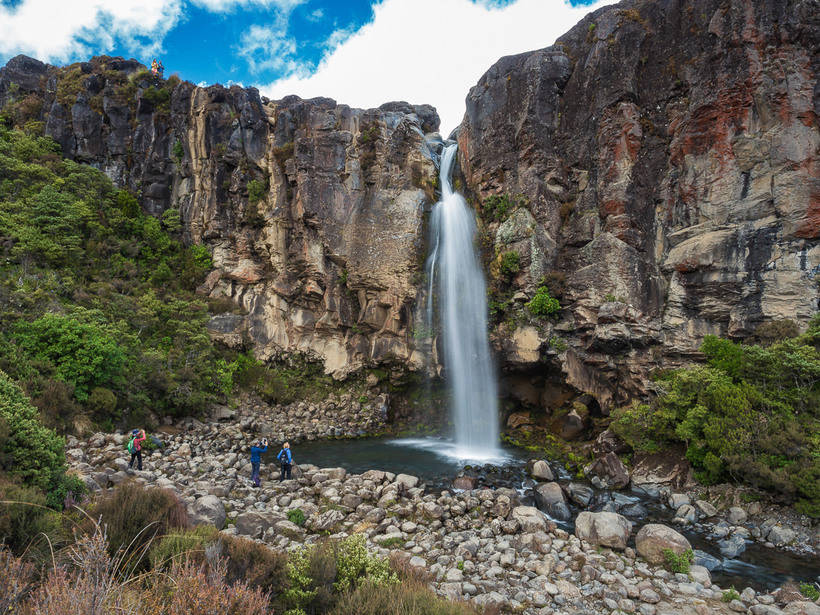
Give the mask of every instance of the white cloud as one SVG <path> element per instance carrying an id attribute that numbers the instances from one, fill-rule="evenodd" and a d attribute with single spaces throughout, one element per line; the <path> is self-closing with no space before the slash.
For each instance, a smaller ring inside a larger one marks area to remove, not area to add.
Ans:
<path id="1" fill-rule="evenodd" d="M 285 31 L 286 20 L 277 19 L 277 23 L 269 27 L 253 25 L 240 36 L 240 44 L 236 49 L 239 56 L 245 59 L 251 72 L 255 74 L 269 70 L 280 72 L 294 72 L 298 67 L 293 58 L 296 52 L 296 41 L 286 35 Z"/>
<path id="2" fill-rule="evenodd" d="M 176 24 L 181 12 L 180 1 L 148 0 L 26 0 L 14 8 L 0 6 L 0 55 L 6 56 L 24 52 L 45 61 L 65 61 L 77 57 L 107 52 L 113 49 L 117 40 L 133 52 L 139 52 L 146 56 L 159 51 L 164 37 Z"/>
<path id="3" fill-rule="evenodd" d="M 486 70 L 500 57 L 549 46 L 587 13 L 615 0 L 600 0 L 592 6 L 573 7 L 563 0 L 520 0 L 500 8 L 464 0 L 385 0 L 375 6 L 373 20 L 329 50 L 314 73 L 310 76 L 294 75 L 259 87 L 262 93 L 274 99 L 294 94 L 304 97 L 327 96 L 356 107 L 375 107 L 387 101 L 404 100 L 414 103 L 430 103 L 436 107 L 442 119 L 442 130 L 445 134 L 457 126 L 463 117 L 465 95 Z"/>
<path id="4" fill-rule="evenodd" d="M 191 0 L 191 3 L 199 6 L 211 12 L 219 13 L 230 12 L 238 8 L 246 8 L 251 6 L 255 6 L 269 8 L 276 8 L 281 10 L 290 11 L 297 6 L 304 3 L 307 0 Z"/>
<path id="5" fill-rule="evenodd" d="M 305 16 L 309 21 L 316 22 L 320 21 L 324 16 L 324 10 L 320 8 L 317 8 Z"/>

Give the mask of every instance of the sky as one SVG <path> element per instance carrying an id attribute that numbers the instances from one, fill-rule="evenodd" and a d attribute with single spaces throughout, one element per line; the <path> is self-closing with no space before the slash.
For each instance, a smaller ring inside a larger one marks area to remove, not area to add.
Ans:
<path id="1" fill-rule="evenodd" d="M 549 46 L 589 11 L 614 2 L 605 0 L 0 0 L 0 65 L 20 52 L 57 65 L 83 60 L 102 54 L 135 58 L 148 65 L 155 56 L 163 62 L 167 76 L 172 74 L 201 85 L 216 83 L 252 86 L 273 100 L 293 93 L 304 98 L 326 96 L 351 106 L 368 108 L 396 100 L 435 105 L 442 119 L 442 131 L 445 135 L 461 122 L 466 94 L 482 75 L 499 57 Z"/>

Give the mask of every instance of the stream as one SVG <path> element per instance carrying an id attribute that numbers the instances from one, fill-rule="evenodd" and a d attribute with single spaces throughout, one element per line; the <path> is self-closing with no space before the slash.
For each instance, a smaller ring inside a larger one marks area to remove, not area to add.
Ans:
<path id="1" fill-rule="evenodd" d="M 469 466 L 469 474 L 479 476 L 479 485 L 511 487 L 519 491 L 525 502 L 533 505 L 528 492 L 535 483 L 526 475 L 526 461 L 532 457 L 528 451 L 507 447 L 494 450 L 490 458 L 471 460 L 460 459 L 453 444 L 445 440 L 430 438 L 404 439 L 373 439 L 311 441 L 292 445 L 295 464 L 307 463 L 322 467 L 344 467 L 348 472 L 357 474 L 373 469 L 416 475 L 423 480 L 430 491 L 451 488 L 453 478 Z M 770 591 L 789 581 L 805 582 L 820 579 L 820 559 L 766 547 L 756 542 L 747 542 L 746 550 L 735 559 L 723 558 L 717 546 L 705 535 L 691 528 L 682 531 L 694 548 L 721 560 L 719 566 L 710 572 L 713 582 L 723 588 L 735 587 L 739 591 L 749 586 L 758 591 Z M 670 523 L 674 513 L 660 503 L 657 497 L 634 491 L 610 492 L 596 489 L 592 510 L 598 510 L 610 498 L 626 509 L 620 512 L 635 524 L 635 531 L 645 522 Z M 569 475 L 553 464 L 556 480 L 563 484 L 569 481 Z M 262 458 L 266 463 L 277 464 L 275 457 L 279 450 L 271 450 Z M 572 533 L 572 521 L 557 524 Z M 571 510 L 574 516 L 581 510 L 570 503 Z"/>

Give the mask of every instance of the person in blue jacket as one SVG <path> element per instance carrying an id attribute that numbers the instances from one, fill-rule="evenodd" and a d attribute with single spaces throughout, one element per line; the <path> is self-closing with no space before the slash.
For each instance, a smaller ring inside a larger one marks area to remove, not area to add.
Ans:
<path id="1" fill-rule="evenodd" d="M 281 465 L 281 469 L 280 482 L 284 481 L 286 477 L 291 480 L 291 472 L 293 460 L 289 442 L 284 442 L 283 446 L 277 456 Z"/>
<path id="2" fill-rule="evenodd" d="M 251 478 L 256 488 L 261 487 L 260 470 L 261 458 L 261 454 L 267 452 L 268 440 L 263 438 L 256 446 L 252 446 L 250 450 L 251 452 L 251 461 L 252 469 Z"/>

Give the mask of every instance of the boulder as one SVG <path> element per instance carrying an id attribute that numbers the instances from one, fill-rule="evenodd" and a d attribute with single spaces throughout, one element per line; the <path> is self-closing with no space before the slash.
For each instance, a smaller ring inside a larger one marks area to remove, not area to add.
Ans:
<path id="1" fill-rule="evenodd" d="M 666 561 L 664 551 L 668 549 L 679 555 L 691 549 L 691 545 L 685 537 L 670 527 L 660 524 L 647 524 L 642 527 L 636 536 L 636 547 L 638 554 L 651 564 L 659 565 Z"/>
<path id="2" fill-rule="evenodd" d="M 417 486 L 419 482 L 419 478 L 415 476 L 406 474 L 398 474 L 395 478 L 395 482 L 401 486 L 407 489 L 411 489 Z"/>
<path id="3" fill-rule="evenodd" d="M 456 477 L 453 481 L 453 488 L 460 490 L 470 490 L 474 489 L 477 483 L 477 478 L 470 476 L 462 476 Z"/>
<path id="4" fill-rule="evenodd" d="M 738 525 L 742 524 L 746 521 L 747 517 L 746 511 L 739 507 L 731 507 L 728 512 L 727 517 L 728 522 L 733 525 Z"/>
<path id="5" fill-rule="evenodd" d="M 610 512 L 592 512 L 584 511 L 579 514 L 575 521 L 575 535 L 580 539 L 585 540 L 591 544 L 604 546 L 622 550 L 626 548 L 628 539 L 632 528 L 632 523 L 619 514 Z"/>
<path id="6" fill-rule="evenodd" d="M 585 469 L 585 474 L 599 477 L 609 488 L 618 489 L 625 487 L 629 482 L 629 472 L 615 453 L 609 452 L 596 460 Z"/>
<path id="7" fill-rule="evenodd" d="M 812 602 L 806 601 L 796 601 L 788 604 L 781 610 L 787 615 L 820 615 L 820 606 Z"/>
<path id="8" fill-rule="evenodd" d="M 250 536 L 252 538 L 258 538 L 269 528 L 273 526 L 273 524 L 267 515 L 257 512 L 244 512 L 236 517 L 235 524 L 237 534 Z"/>
<path id="9" fill-rule="evenodd" d="M 535 498 L 537 506 L 551 517 L 558 520 L 569 520 L 571 516 L 563 491 L 558 483 L 554 482 L 550 482 L 538 485 L 535 489 Z"/>
<path id="10" fill-rule="evenodd" d="M 775 545 L 780 546 L 789 544 L 795 540 L 796 532 L 790 528 L 779 525 L 774 525 L 769 531 L 766 538 Z"/>
<path id="11" fill-rule="evenodd" d="M 704 500 L 697 500 L 695 503 L 696 508 L 702 513 L 703 517 L 708 518 L 715 516 L 718 512 L 716 507 L 710 503 Z"/>
<path id="12" fill-rule="evenodd" d="M 530 473 L 533 478 L 539 481 L 554 481 L 554 476 L 547 462 L 542 460 L 538 460 L 533 463 Z"/>
<path id="13" fill-rule="evenodd" d="M 718 542 L 721 554 L 725 557 L 731 559 L 736 557 L 745 551 L 746 547 L 746 540 L 740 535 L 734 534 L 731 536 Z"/>
<path id="14" fill-rule="evenodd" d="M 530 533 L 539 531 L 546 532 L 547 528 L 546 520 L 541 512 L 537 508 L 528 506 L 519 506 L 512 509 L 512 518 L 519 523 L 523 532 Z"/>
<path id="15" fill-rule="evenodd" d="M 594 490 L 587 485 L 579 483 L 569 483 L 567 490 L 569 497 L 574 503 L 581 507 L 587 507 L 594 496 Z"/>
<path id="16" fill-rule="evenodd" d="M 192 521 L 196 524 L 210 524 L 220 530 L 224 528 L 226 519 L 226 513 L 224 505 L 220 499 L 213 495 L 206 495 L 196 500 L 191 507 L 190 514 Z"/>

